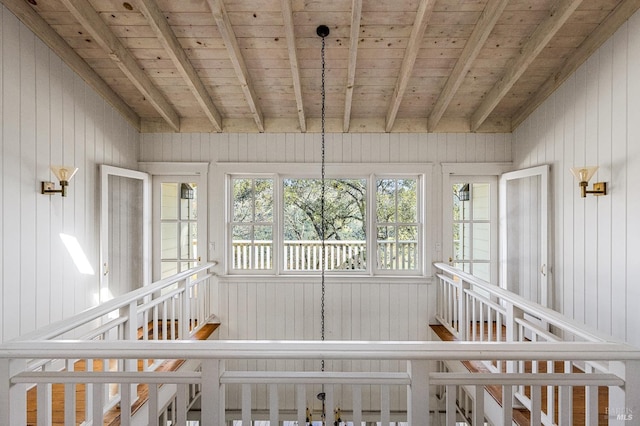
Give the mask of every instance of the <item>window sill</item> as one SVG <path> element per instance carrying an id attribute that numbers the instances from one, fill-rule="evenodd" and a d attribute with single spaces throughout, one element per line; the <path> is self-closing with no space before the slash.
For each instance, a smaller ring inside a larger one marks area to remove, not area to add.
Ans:
<path id="1" fill-rule="evenodd" d="M 374 276 L 368 275 L 325 275 L 325 283 L 347 283 L 351 284 L 364 283 L 397 284 L 419 284 L 430 285 L 433 281 L 433 277 L 429 276 L 403 276 L 381 275 Z M 320 283 L 320 275 L 257 275 L 259 274 L 251 275 L 247 274 L 241 275 L 232 274 L 234 275 L 218 275 L 217 278 L 222 282 L 234 283 L 255 282 L 264 282 L 266 283 L 277 282 Z"/>

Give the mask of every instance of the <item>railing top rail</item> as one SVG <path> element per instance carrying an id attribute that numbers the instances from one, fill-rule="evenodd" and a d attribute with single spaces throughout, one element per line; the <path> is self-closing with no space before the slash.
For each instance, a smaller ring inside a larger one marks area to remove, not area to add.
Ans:
<path id="1" fill-rule="evenodd" d="M 16 341 L 20 341 L 49 340 L 103 316 L 115 310 L 128 305 L 133 302 L 158 291 L 167 286 L 185 279 L 193 275 L 209 269 L 217 264 L 213 262 L 204 264 L 140 288 L 113 299 L 66 319 L 59 321 L 17 338 Z"/>
<path id="2" fill-rule="evenodd" d="M 560 360 L 588 361 L 607 360 L 640 360 L 640 350 L 625 344 L 602 342 L 518 342 L 514 343 L 496 342 L 481 343 L 475 342 L 396 341 L 373 342 L 369 341 L 269 341 L 229 340 L 207 341 L 104 341 L 51 340 L 47 341 L 11 341 L 0 345 L 0 359 L 50 359 L 95 358 L 132 359 L 147 358 L 172 359 L 260 359 L 402 360 L 543 360 L 547 361 Z"/>
<path id="3" fill-rule="evenodd" d="M 479 287 L 525 311 L 566 331 L 574 335 L 589 341 L 598 342 L 607 342 L 624 344 L 624 342 L 577 321 L 571 319 L 553 310 L 531 301 L 497 286 L 444 263 L 434 263 L 435 267 L 450 274 L 458 276 L 464 281 Z"/>

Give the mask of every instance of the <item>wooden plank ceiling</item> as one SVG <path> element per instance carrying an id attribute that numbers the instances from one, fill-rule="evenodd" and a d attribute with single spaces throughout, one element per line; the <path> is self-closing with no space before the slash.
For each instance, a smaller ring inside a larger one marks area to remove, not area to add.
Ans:
<path id="1" fill-rule="evenodd" d="M 511 132 L 640 6 L 640 0 L 126 0 L 0 0 L 133 124 L 141 131 L 307 132 L 320 130 L 321 100 L 321 40 L 315 32 L 318 25 L 327 24 L 331 31 L 326 40 L 326 103 L 327 131 L 343 132 Z"/>

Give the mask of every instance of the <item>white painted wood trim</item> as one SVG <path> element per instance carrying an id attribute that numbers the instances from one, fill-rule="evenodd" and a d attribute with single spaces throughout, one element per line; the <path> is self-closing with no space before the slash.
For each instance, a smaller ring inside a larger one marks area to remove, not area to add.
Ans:
<path id="1" fill-rule="evenodd" d="M 140 169 L 151 175 L 202 175 L 206 176 L 208 174 L 209 162 L 138 162 Z"/>
<path id="2" fill-rule="evenodd" d="M 501 176 L 499 186 L 499 212 L 500 264 L 499 285 L 506 290 L 507 280 L 507 254 L 509 249 L 507 239 L 507 223 L 505 219 L 507 215 L 507 183 L 512 180 L 520 179 L 537 176 L 541 178 L 540 186 L 541 194 L 540 241 L 540 258 L 542 263 L 538 272 L 540 276 L 541 293 L 540 298 L 541 304 L 547 308 L 549 305 L 549 299 L 548 278 L 551 267 L 549 263 L 548 248 L 549 218 L 549 206 L 548 202 L 549 192 L 549 165 L 543 165 L 534 167 L 505 173 Z"/>
<path id="3" fill-rule="evenodd" d="M 143 195 L 143 242 L 142 246 L 143 256 L 143 287 L 151 283 L 151 194 L 150 179 L 148 174 L 143 172 L 117 167 L 106 165 L 100 165 L 101 181 L 100 228 L 100 265 L 99 269 L 100 277 L 100 301 L 104 302 L 104 296 L 109 287 L 108 261 L 109 209 L 109 176 L 117 176 L 126 178 L 135 179 L 142 181 Z"/>

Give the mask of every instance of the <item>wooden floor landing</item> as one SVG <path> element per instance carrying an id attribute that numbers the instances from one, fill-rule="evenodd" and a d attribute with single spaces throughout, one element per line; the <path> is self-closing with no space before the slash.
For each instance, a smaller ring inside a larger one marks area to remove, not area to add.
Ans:
<path id="1" fill-rule="evenodd" d="M 581 426 L 585 425 L 584 417 L 585 409 L 585 387 L 573 387 L 573 406 L 574 416 L 572 426 Z M 599 387 L 598 398 L 598 425 L 609 425 L 607 412 L 608 402 L 608 387 Z M 514 408 L 513 417 L 515 422 L 521 426 L 530 426 L 530 414 L 528 410 Z M 458 340 L 443 326 L 439 325 L 431 325 L 431 328 L 438 337 L 443 341 L 454 341 Z M 490 373 L 488 369 L 481 361 L 464 361 L 463 364 L 470 372 L 477 372 Z M 502 390 L 500 386 L 487 386 L 487 392 L 502 406 Z M 559 361 L 554 363 L 554 372 L 560 373 L 564 371 L 564 367 L 563 362 Z M 546 409 L 547 403 L 547 388 L 542 388 L 542 403 L 543 409 Z M 540 362 L 538 368 L 541 373 L 547 373 L 547 362 Z M 525 372 L 531 373 L 531 362 L 525 363 Z M 555 407 L 558 407 L 558 396 L 556 391 L 554 395 Z M 573 371 L 576 373 L 582 372 L 574 367 Z M 555 423 L 558 421 L 556 412 Z M 487 332 L 486 323 L 484 332 Z M 528 390 L 525 394 L 529 395 Z M 479 327 L 476 328 L 479 333 Z"/>
<path id="2" fill-rule="evenodd" d="M 64 385 L 60 384 L 52 384 L 52 426 L 64 426 Z M 33 426 L 37 425 L 37 387 L 32 387 L 27 394 L 27 426 Z M 85 419 L 85 385 L 76 385 L 76 424 L 82 423 Z M 207 340 L 220 325 L 207 323 L 188 340 Z M 137 385 L 138 399 L 132 408 L 134 414 L 148 399 L 148 389 L 147 385 Z M 115 408 L 105 414 L 104 421 L 104 426 L 116 426 L 120 424 L 120 416 L 119 409 Z M 186 360 L 169 360 L 162 363 L 158 368 L 159 371 L 176 371 Z M 85 371 L 86 367 L 84 360 L 80 360 L 74 363 L 74 367 L 75 371 Z M 101 361 L 94 361 L 94 371 L 102 371 L 103 366 Z M 142 371 L 143 364 L 146 360 L 138 360 L 138 368 Z M 139 328 L 138 338 L 142 340 L 143 330 Z"/>

